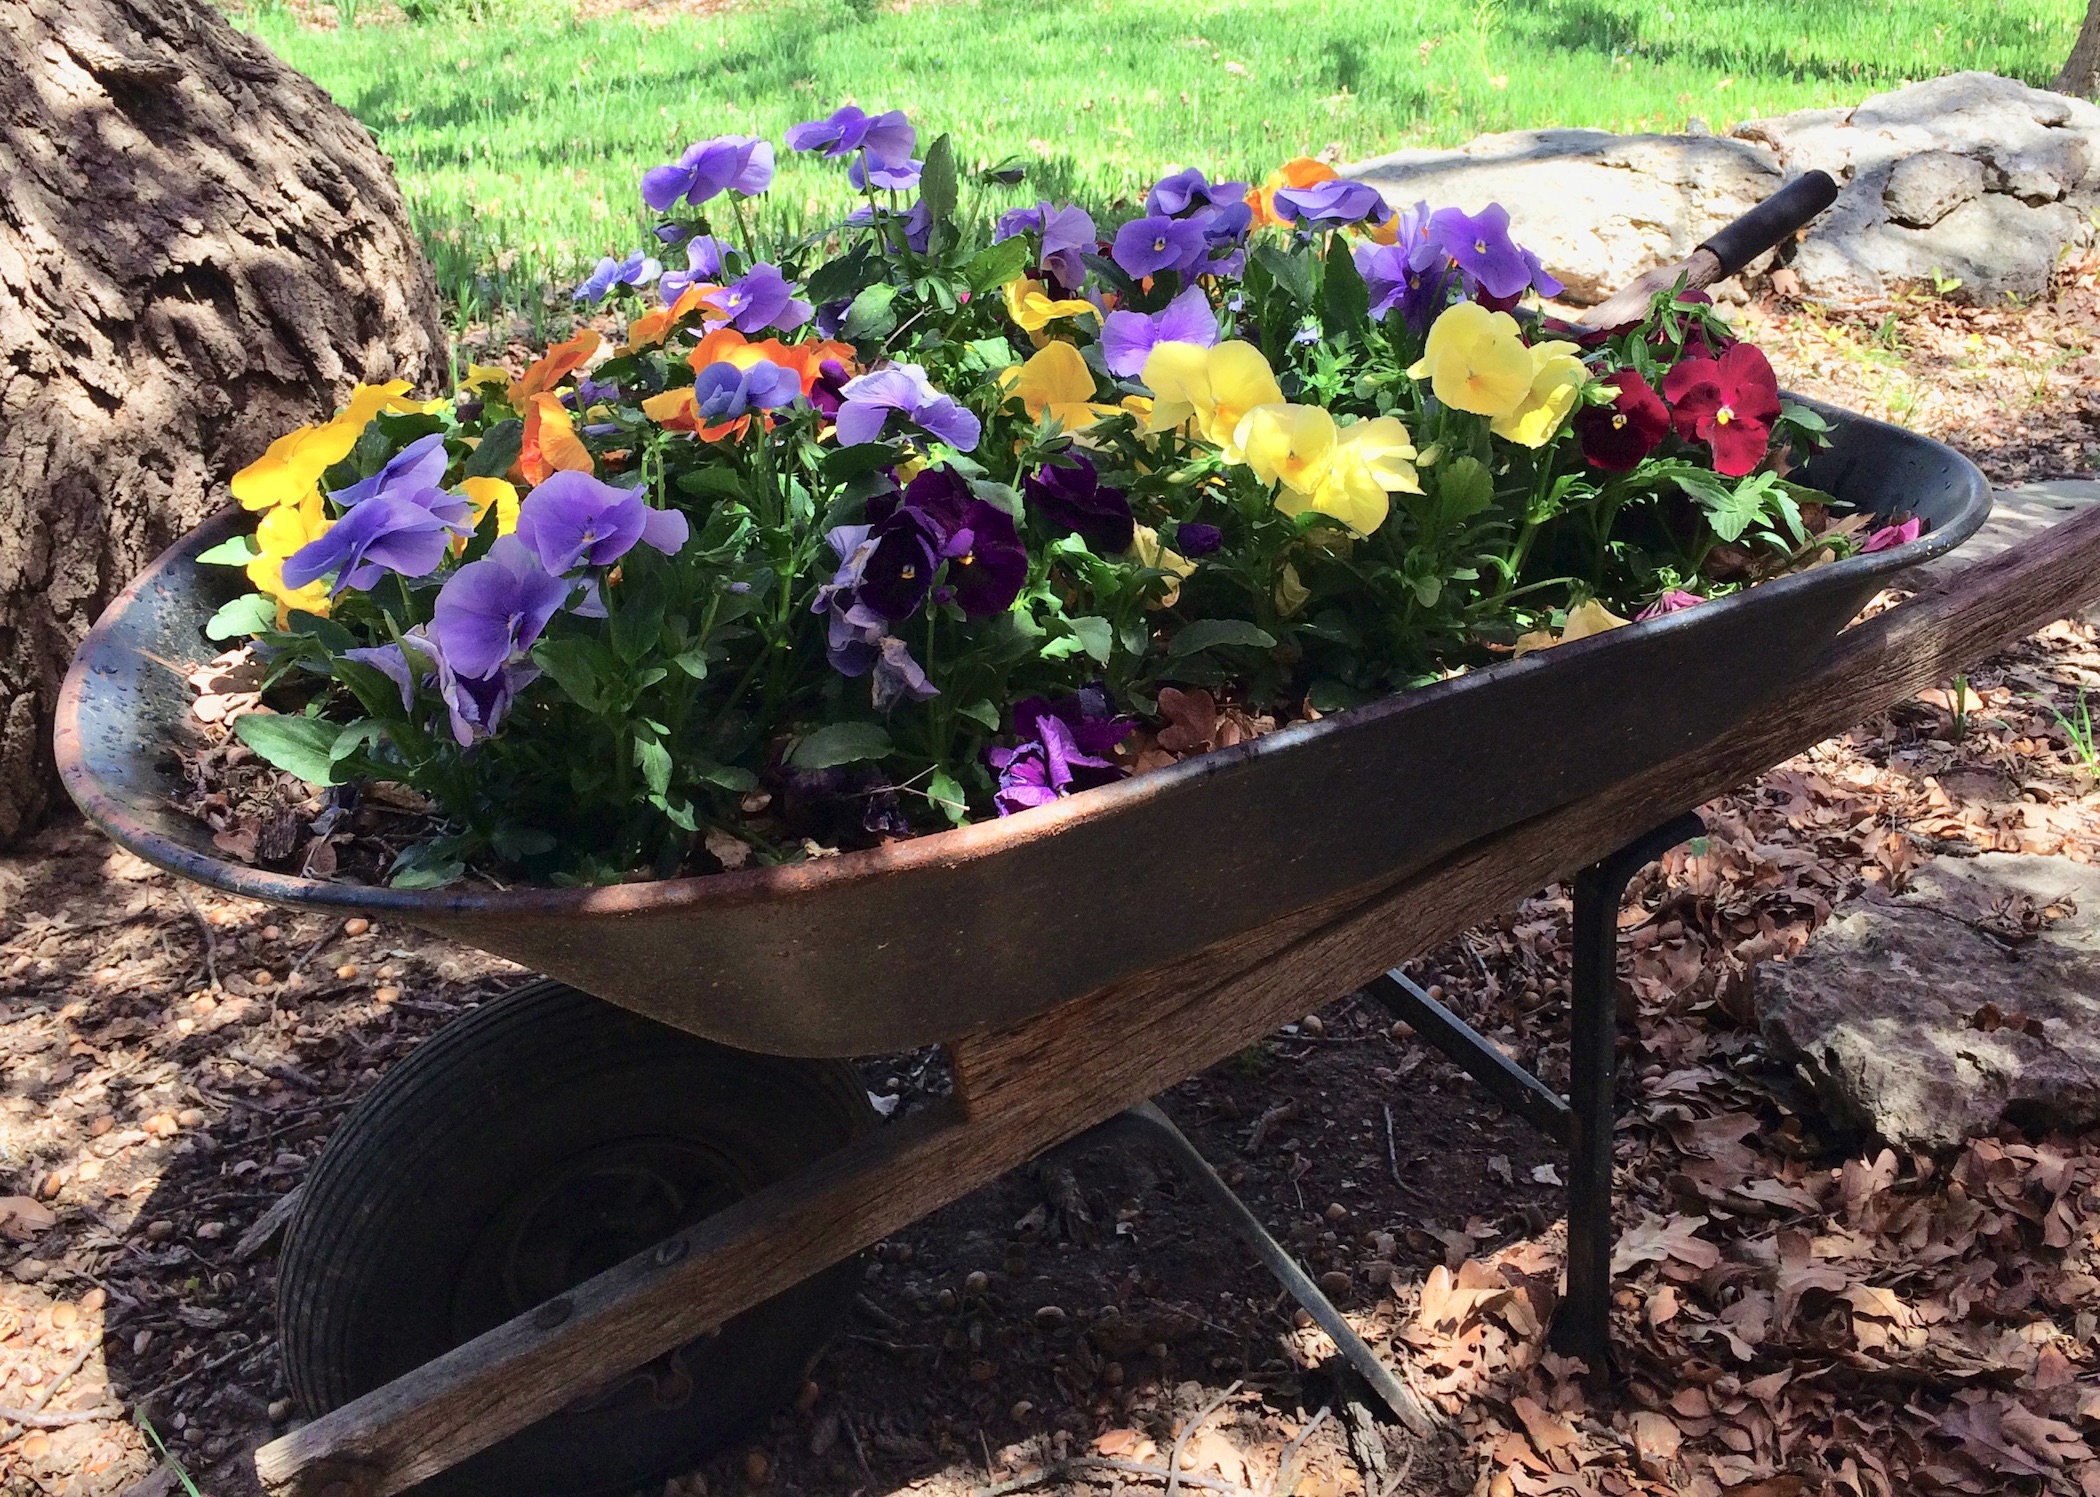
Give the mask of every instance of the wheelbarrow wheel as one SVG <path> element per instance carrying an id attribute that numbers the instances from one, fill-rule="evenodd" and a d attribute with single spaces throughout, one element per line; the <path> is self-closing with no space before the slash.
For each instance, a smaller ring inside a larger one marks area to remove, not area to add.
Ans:
<path id="1" fill-rule="evenodd" d="M 309 1177 L 279 1265 L 279 1333 L 290 1391 L 310 1415 L 341 1405 L 838 1148 L 873 1124 L 874 1113 L 851 1065 L 746 1054 L 701 1040 L 557 983 L 538 982 L 455 1021 L 399 1063 L 341 1125 Z M 847 1312 L 861 1269 L 849 1259 L 631 1374 L 578 1393 L 564 1409 L 423 1485 L 420 1493 L 560 1497 L 622 1492 L 682 1470 L 792 1393 Z"/>

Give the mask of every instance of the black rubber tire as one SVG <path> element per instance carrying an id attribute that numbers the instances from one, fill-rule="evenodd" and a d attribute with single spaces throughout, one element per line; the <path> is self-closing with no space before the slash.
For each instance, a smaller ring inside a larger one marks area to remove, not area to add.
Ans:
<path id="1" fill-rule="evenodd" d="M 737 1199 L 833 1151 L 872 1125 L 876 1116 L 851 1065 L 754 1055 L 714 1045 L 554 982 L 535 983 L 453 1022 L 400 1062 L 340 1126 L 308 1178 L 279 1266 L 278 1315 L 283 1359 L 293 1396 L 309 1415 L 339 1406 Z M 847 1312 L 862 1272 L 857 1257 L 819 1274 L 627 1379 L 525 1430 L 416 1489 L 433 1497 L 581 1497 L 626 1492 L 684 1469 L 791 1394 Z"/>

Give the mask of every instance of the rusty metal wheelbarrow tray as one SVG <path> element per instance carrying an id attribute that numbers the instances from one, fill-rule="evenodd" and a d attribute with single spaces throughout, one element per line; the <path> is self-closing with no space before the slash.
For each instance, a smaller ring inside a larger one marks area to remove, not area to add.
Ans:
<path id="1" fill-rule="evenodd" d="M 1955 547 L 1984 521 L 1990 497 L 1979 472 L 1950 449 L 1889 425 L 1833 411 L 1837 440 L 1810 465 L 1810 481 L 1876 515 L 1922 514 L 1931 529 L 1914 543 L 1783 577 L 1724 599 L 1397 695 L 1009 818 L 802 865 L 593 889 L 408 891 L 310 879 L 245 867 L 213 851 L 206 829 L 170 804 L 166 746 L 188 729 L 188 692 L 178 671 L 206 653 L 202 625 L 223 598 L 221 574 L 194 561 L 243 517 L 222 515 L 171 549 L 117 599 L 80 648 L 60 699 L 56 749 L 66 787 L 90 818 L 131 851 L 191 880 L 272 903 L 382 914 L 481 947 L 674 1026 L 746 1050 L 815 1057 L 899 1050 L 1018 1020 L 1105 984 L 1164 965 L 1274 917 L 1413 871 L 1465 843 L 1600 790 L 1723 732 L 1800 673 L 1887 578 Z"/>

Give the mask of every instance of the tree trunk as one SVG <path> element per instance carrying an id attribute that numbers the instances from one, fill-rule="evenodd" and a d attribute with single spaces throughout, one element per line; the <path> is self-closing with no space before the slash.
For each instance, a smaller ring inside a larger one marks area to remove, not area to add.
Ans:
<path id="1" fill-rule="evenodd" d="M 388 162 L 365 129 L 311 82 L 234 29 L 204 0 L 0 0 L 0 846 L 34 829 L 54 795 L 49 724 L 58 687 L 74 647 L 112 594 L 165 546 L 225 501 L 224 479 L 286 429 L 329 414 L 354 381 L 404 377 L 426 384 L 447 366 L 435 289 Z"/>
<path id="2" fill-rule="evenodd" d="M 2091 99 L 2100 98 L 2100 0 L 2088 0 L 2088 9 L 2081 29 L 2068 58 L 2052 87 L 2055 91 Z"/>

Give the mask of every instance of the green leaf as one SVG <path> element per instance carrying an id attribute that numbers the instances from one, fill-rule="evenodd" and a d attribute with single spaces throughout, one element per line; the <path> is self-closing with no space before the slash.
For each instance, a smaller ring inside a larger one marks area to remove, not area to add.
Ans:
<path id="1" fill-rule="evenodd" d="M 697 496 L 715 495 L 740 498 L 743 493 L 743 479 L 734 469 L 723 466 L 709 466 L 691 470 L 679 475 L 675 481 L 676 487 L 686 494 Z"/>
<path id="2" fill-rule="evenodd" d="M 928 780 L 927 796 L 954 825 L 962 825 L 968 820 L 968 809 L 963 790 L 957 781 L 944 768 L 936 768 Z"/>
<path id="3" fill-rule="evenodd" d="M 260 592 L 237 597 L 219 609 L 205 625 L 206 638 L 219 641 L 275 630 L 277 609 L 275 601 Z"/>
<path id="4" fill-rule="evenodd" d="M 1067 623 L 1087 654 L 1105 667 L 1113 650 L 1114 635 L 1112 626 L 1107 618 L 1091 617 L 1070 618 Z"/>
<path id="5" fill-rule="evenodd" d="M 964 362 L 966 366 L 984 372 L 1000 372 L 1020 362 L 1008 341 L 1002 336 L 991 336 L 970 341 L 964 345 Z"/>
<path id="6" fill-rule="evenodd" d="M 733 793 L 746 793 L 756 788 L 758 782 L 755 773 L 739 766 L 706 763 L 692 766 L 694 778 L 704 783 L 711 784 Z"/>
<path id="7" fill-rule="evenodd" d="M 673 765 L 669 752 L 658 739 L 638 733 L 634 740 L 633 755 L 635 765 L 642 770 L 650 791 L 657 796 L 664 796 L 669 788 Z"/>
<path id="8" fill-rule="evenodd" d="M 331 654 L 341 654 L 357 647 L 357 639 L 348 629 L 339 623 L 304 610 L 290 609 L 287 615 L 286 634 L 313 639 Z"/>
<path id="9" fill-rule="evenodd" d="M 532 658 L 569 698 L 587 711 L 602 711 L 604 703 L 601 697 L 599 659 L 602 652 L 586 639 L 573 637 L 553 640 L 542 639 L 533 649 Z"/>
<path id="10" fill-rule="evenodd" d="M 464 863 L 457 855 L 457 839 L 447 837 L 413 845 L 395 859 L 391 887 L 406 889 L 421 889 L 442 887 L 458 880 L 464 874 Z"/>
<path id="11" fill-rule="evenodd" d="M 1313 271 L 1311 257 L 1304 253 L 1293 254 L 1270 242 L 1262 242 L 1252 253 L 1251 259 L 1262 266 L 1274 280 L 1275 284 L 1302 308 L 1310 309 L 1314 301 Z"/>
<path id="12" fill-rule="evenodd" d="M 978 252 L 966 266 L 965 275 L 974 294 L 984 294 L 1001 287 L 1013 280 L 1025 269 L 1029 260 L 1028 240 L 1016 235 Z"/>
<path id="13" fill-rule="evenodd" d="M 950 136 L 944 133 L 931 144 L 924 159 L 919 187 L 921 200 L 933 221 L 938 222 L 952 218 L 957 205 L 957 171 L 953 144 Z"/>
<path id="14" fill-rule="evenodd" d="M 881 337 L 894 330 L 897 320 L 892 306 L 899 289 L 887 283 L 878 283 L 863 290 L 853 299 L 841 329 L 841 336 L 850 343 Z"/>
<path id="15" fill-rule="evenodd" d="M 399 720 L 403 710 L 399 685 L 382 671 L 362 661 L 338 658 L 330 661 L 329 668 L 336 679 L 352 692 L 366 712 L 375 718 Z"/>
<path id="16" fill-rule="evenodd" d="M 345 726 L 335 736 L 328 753 L 331 765 L 337 764 L 366 746 L 375 747 L 384 740 L 385 730 L 383 724 L 367 719 Z"/>
<path id="17" fill-rule="evenodd" d="M 879 760 L 893 751 L 890 736 L 881 725 L 867 722 L 844 722 L 827 725 L 802 738 L 796 745 L 788 760 L 793 767 L 814 770 L 867 760 Z"/>
<path id="18" fill-rule="evenodd" d="M 885 442 L 868 442 L 835 450 L 826 456 L 823 466 L 823 477 L 827 483 L 838 484 L 893 466 L 898 456 L 896 448 Z"/>
<path id="19" fill-rule="evenodd" d="M 334 782 L 334 767 L 331 754 L 342 725 L 304 716 L 264 713 L 247 713 L 235 720 L 234 731 L 240 740 L 270 764 L 312 784 L 325 786 Z"/>
<path id="20" fill-rule="evenodd" d="M 1020 494 L 1009 485 L 983 479 L 971 479 L 966 481 L 974 497 L 983 500 L 1018 521 L 1023 517 L 1023 506 Z"/>
<path id="21" fill-rule="evenodd" d="M 1454 524 L 1492 507 L 1494 497 L 1492 475 L 1486 465 L 1473 456 L 1465 455 L 1451 459 L 1437 469 L 1437 489 L 1444 523 Z"/>
<path id="22" fill-rule="evenodd" d="M 658 808 L 673 825 L 687 832 L 698 831 L 698 822 L 690 802 L 682 798 L 675 799 L 662 795 L 653 795 L 649 797 L 651 804 Z"/>
<path id="23" fill-rule="evenodd" d="M 521 451 L 524 428 L 523 420 L 510 418 L 497 423 L 482 434 L 481 440 L 466 460 L 463 470 L 464 477 L 502 477 L 516 461 Z"/>
<path id="24" fill-rule="evenodd" d="M 988 700 L 980 700 L 958 708 L 958 715 L 978 724 L 989 732 L 997 732 L 1000 726 L 1000 714 L 996 706 Z"/>
<path id="25" fill-rule="evenodd" d="M 1739 539 L 1754 521 L 1763 515 L 1772 490 L 1773 475 L 1766 473 L 1746 478 L 1731 490 L 1718 480 L 1707 482 L 1680 476 L 1678 482 L 1699 502 L 1716 537 L 1721 541 L 1731 543 Z"/>
<path id="26" fill-rule="evenodd" d="M 862 244 L 856 244 L 852 249 L 838 258 L 825 262 L 810 274 L 803 286 L 802 293 L 808 300 L 819 305 L 847 298 L 859 292 L 866 284 L 872 269 L 879 269 L 880 261 Z"/>
<path id="27" fill-rule="evenodd" d="M 497 823 L 492 829 L 489 837 L 491 848 L 506 861 L 515 862 L 552 850 L 556 845 L 555 837 L 542 829 L 527 827 L 517 822 L 505 820 Z"/>
<path id="28" fill-rule="evenodd" d="M 252 536 L 242 535 L 233 537 L 200 553 L 195 559 L 198 564 L 229 566 L 244 566 L 261 554 Z"/>
<path id="29" fill-rule="evenodd" d="M 688 676 L 695 680 L 704 680 L 708 673 L 708 662 L 705 647 L 696 645 L 685 650 L 673 657 L 673 663 Z"/>
<path id="30" fill-rule="evenodd" d="M 1189 624 L 1177 633 L 1169 643 L 1167 652 L 1170 659 L 1181 659 L 1199 652 L 1221 646 L 1241 646 L 1258 649 L 1268 649 L 1276 645 L 1276 640 L 1268 633 L 1249 621 L 1230 619 L 1199 619 Z"/>
<path id="31" fill-rule="evenodd" d="M 1359 331 L 1368 325 L 1370 303 L 1367 288 L 1356 266 L 1346 237 L 1338 233 L 1331 236 L 1324 263 L 1322 291 L 1325 329 L 1330 333 Z"/>

